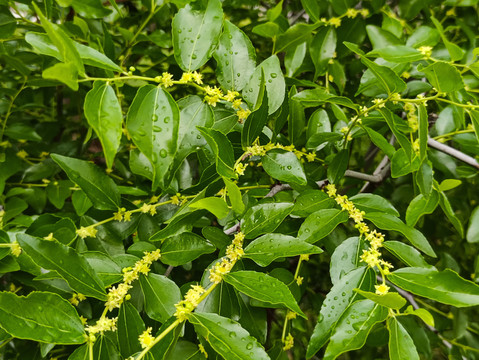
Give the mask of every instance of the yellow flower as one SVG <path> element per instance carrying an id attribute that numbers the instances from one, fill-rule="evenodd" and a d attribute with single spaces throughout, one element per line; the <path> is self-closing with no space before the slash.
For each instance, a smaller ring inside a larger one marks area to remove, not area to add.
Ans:
<path id="1" fill-rule="evenodd" d="M 357 16 L 358 12 L 359 11 L 353 8 L 349 8 L 346 13 L 346 16 L 349 18 L 355 18 Z"/>
<path id="2" fill-rule="evenodd" d="M 18 154 L 16 154 L 19 158 L 24 159 L 29 155 L 25 150 L 20 150 L 20 151 L 16 153 Z"/>
<path id="3" fill-rule="evenodd" d="M 80 293 L 74 293 L 70 299 L 69 298 L 69 302 L 75 306 L 76 306 L 82 301 L 86 300 L 86 296 Z"/>
<path id="4" fill-rule="evenodd" d="M 242 102 L 242 100 L 240 99 L 235 99 L 232 104 L 233 109 L 237 110 L 241 108 Z"/>
<path id="5" fill-rule="evenodd" d="M 208 354 L 205 349 L 203 345 L 202 344 L 198 344 L 198 346 L 200 353 L 201 353 L 206 357 L 204 358 L 208 358 Z"/>
<path id="6" fill-rule="evenodd" d="M 22 250 L 20 246 L 17 241 L 16 241 L 11 244 L 11 253 L 16 257 L 20 256 Z"/>
<path id="7" fill-rule="evenodd" d="M 297 316 L 297 314 L 295 312 L 288 310 L 286 315 L 286 319 L 291 320 L 296 318 Z"/>
<path id="8" fill-rule="evenodd" d="M 142 207 L 140 209 L 141 212 L 144 213 L 148 213 L 150 210 L 150 205 L 146 203 L 143 203 Z"/>
<path id="9" fill-rule="evenodd" d="M 232 91 L 228 90 L 227 95 L 226 94 L 223 98 L 227 101 L 232 102 L 234 102 L 235 98 L 239 95 L 239 93 L 235 91 Z"/>
<path id="10" fill-rule="evenodd" d="M 201 286 L 197 285 L 193 285 L 188 291 L 185 296 L 185 300 L 189 302 L 195 307 L 197 307 L 199 303 L 199 300 L 201 296 L 205 291 L 205 289 Z"/>
<path id="11" fill-rule="evenodd" d="M 380 295 L 384 295 L 387 294 L 390 288 L 385 284 L 384 283 L 380 285 L 375 285 L 376 293 L 376 294 Z"/>
<path id="12" fill-rule="evenodd" d="M 417 49 L 426 59 L 431 57 L 432 53 L 432 49 L 434 49 L 430 46 L 422 46 Z"/>
<path id="13" fill-rule="evenodd" d="M 381 108 L 385 107 L 385 101 L 384 99 L 376 98 L 372 100 L 373 103 L 379 107 L 377 108 Z"/>
<path id="14" fill-rule="evenodd" d="M 54 236 L 52 235 L 54 235 L 51 231 L 48 236 L 43 237 L 44 240 L 50 241 L 54 240 Z"/>
<path id="15" fill-rule="evenodd" d="M 80 229 L 77 229 L 76 232 L 82 239 L 89 237 L 95 238 L 97 233 L 97 231 L 93 225 L 89 225 L 91 226 L 85 227 L 81 226 Z"/>
<path id="16" fill-rule="evenodd" d="M 365 18 L 369 15 L 369 10 L 367 9 L 361 9 L 360 11 L 362 16 Z"/>
<path id="17" fill-rule="evenodd" d="M 201 74 L 196 71 L 195 70 L 192 74 L 192 75 L 194 82 L 195 82 L 199 85 L 203 84 L 202 78 L 203 78 L 202 74 Z"/>
<path id="18" fill-rule="evenodd" d="M 297 285 L 301 285 L 304 279 L 303 277 L 299 276 L 296 278 L 296 281 Z"/>
<path id="19" fill-rule="evenodd" d="M 300 256 L 300 260 L 303 261 L 309 261 L 309 255 L 307 254 L 301 254 Z"/>
<path id="20" fill-rule="evenodd" d="M 92 335 L 98 333 L 103 334 L 103 332 L 108 331 L 116 331 L 117 327 L 117 322 L 118 318 L 111 318 L 101 317 L 94 326 L 87 326 L 86 330 Z"/>
<path id="21" fill-rule="evenodd" d="M 214 107 L 216 107 L 217 102 L 220 100 L 219 96 L 217 95 L 210 96 L 208 95 L 203 99 L 210 105 Z"/>
<path id="22" fill-rule="evenodd" d="M 179 82 L 184 83 L 190 82 L 193 78 L 192 73 L 190 72 L 187 72 L 183 73 L 181 78 L 180 78 Z"/>
<path id="23" fill-rule="evenodd" d="M 337 28 L 337 27 L 341 26 L 341 19 L 337 17 L 332 17 L 334 18 L 331 18 L 328 22 L 329 25 L 334 26 Z"/>
<path id="24" fill-rule="evenodd" d="M 308 162 L 313 162 L 316 158 L 316 153 L 313 153 L 311 152 L 306 154 L 306 158 Z"/>
<path id="25" fill-rule="evenodd" d="M 173 79 L 172 81 L 173 75 L 167 72 L 163 72 L 162 75 L 161 80 L 161 84 L 166 88 L 167 88 L 173 85 Z"/>
<path id="26" fill-rule="evenodd" d="M 122 221 L 124 216 L 124 214 L 126 210 L 125 208 L 120 208 L 118 212 L 115 212 L 113 217 L 114 219 L 114 220 L 118 221 Z"/>
<path id="27" fill-rule="evenodd" d="M 131 216 L 132 212 L 130 211 L 126 211 L 124 214 L 123 222 L 124 221 L 131 221 Z"/>
<path id="28" fill-rule="evenodd" d="M 244 174 L 245 170 L 248 165 L 247 164 L 239 163 L 235 165 L 235 169 L 236 174 L 240 175 L 240 176 Z"/>
<path id="29" fill-rule="evenodd" d="M 155 338 L 151 335 L 152 329 L 151 327 L 148 327 L 143 333 L 139 335 L 139 341 L 143 349 L 146 348 L 150 347 L 152 345 Z"/>
<path id="30" fill-rule="evenodd" d="M 252 156 L 264 156 L 266 153 L 264 147 L 257 144 L 255 144 L 252 146 L 247 147 L 246 151 L 251 153 Z"/>
<path id="31" fill-rule="evenodd" d="M 248 117 L 251 112 L 249 109 L 244 110 L 242 109 L 236 112 L 237 117 L 238 115 L 239 121 L 244 121 Z"/>
<path id="32" fill-rule="evenodd" d="M 294 340 L 293 336 L 289 333 L 283 343 L 284 343 L 283 350 L 286 351 L 292 349 L 294 345 Z"/>

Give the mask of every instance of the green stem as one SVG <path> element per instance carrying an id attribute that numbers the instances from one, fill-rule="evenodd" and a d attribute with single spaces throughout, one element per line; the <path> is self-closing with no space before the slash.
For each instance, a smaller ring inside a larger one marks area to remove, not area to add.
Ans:
<path id="1" fill-rule="evenodd" d="M 472 129 L 467 129 L 465 130 L 460 130 L 453 132 L 445 134 L 440 135 L 433 138 L 435 140 L 436 140 L 443 138 L 447 138 L 458 134 L 471 133 L 475 131 Z"/>
<path id="2" fill-rule="evenodd" d="M 24 81 L 22 85 L 18 91 L 13 95 L 5 116 L 4 121 L 3 119 L 2 129 L 0 133 L 0 143 L 3 139 L 3 135 L 6 127 L 7 121 L 9 117 L 11 114 L 13 106 L 14 103 L 19 94 L 22 92 L 25 87 L 26 82 L 26 78 L 24 78 Z"/>

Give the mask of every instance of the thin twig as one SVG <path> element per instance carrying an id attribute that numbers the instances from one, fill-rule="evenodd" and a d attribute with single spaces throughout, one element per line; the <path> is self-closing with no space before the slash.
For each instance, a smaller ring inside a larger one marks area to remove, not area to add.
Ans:
<path id="1" fill-rule="evenodd" d="M 456 149 L 445 144 L 439 142 L 429 137 L 427 143 L 431 148 L 433 148 L 449 155 L 467 164 L 479 169 L 479 162 L 472 157 Z"/>

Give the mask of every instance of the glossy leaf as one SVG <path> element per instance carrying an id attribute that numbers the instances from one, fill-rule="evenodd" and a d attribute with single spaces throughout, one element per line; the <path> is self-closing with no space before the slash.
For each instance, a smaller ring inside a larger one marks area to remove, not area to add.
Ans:
<path id="1" fill-rule="evenodd" d="M 418 61 L 423 59 L 424 55 L 419 51 L 411 47 L 406 46 L 402 45 L 390 45 L 390 46 L 379 48 L 381 49 L 376 49 L 368 53 L 367 56 L 377 57 L 381 57 L 387 61 L 398 63 L 409 62 L 413 62 Z"/>
<path id="2" fill-rule="evenodd" d="M 181 294 L 179 289 L 175 282 L 162 275 L 151 273 L 147 275 L 140 274 L 140 283 L 145 299 L 145 311 L 149 317 L 160 322 L 164 322 L 174 314 L 175 310 L 174 305 L 181 300 Z"/>
<path id="3" fill-rule="evenodd" d="M 306 242 L 301 241 L 291 236 L 280 234 L 266 234 L 254 240 L 244 249 L 245 253 L 244 257 L 249 258 L 256 262 L 259 265 L 265 267 L 277 259 L 305 254 L 307 255 L 314 254 L 319 254 L 323 252 L 321 249 Z"/>
<path id="4" fill-rule="evenodd" d="M 173 43 L 175 59 L 180 67 L 185 71 L 192 71 L 197 69 L 204 65 L 212 55 L 214 49 L 219 39 L 223 21 L 223 12 L 220 0 L 209 0 L 191 3 L 180 9 L 174 18 L 172 24 Z"/>
<path id="5" fill-rule="evenodd" d="M 295 154 L 291 152 L 279 149 L 275 149 L 267 152 L 261 159 L 264 170 L 274 179 L 287 183 L 293 183 L 301 185 L 305 185 L 307 181 L 302 164 Z"/>
<path id="6" fill-rule="evenodd" d="M 410 203 L 407 209 L 406 214 L 406 225 L 414 227 L 419 219 L 426 214 L 431 214 L 436 208 L 439 202 L 439 196 L 437 191 L 433 191 L 429 197 L 430 198 L 425 198 L 421 193 L 413 199 Z"/>
<path id="7" fill-rule="evenodd" d="M 331 281 L 333 285 L 337 284 L 344 275 L 365 264 L 360 261 L 360 256 L 363 252 L 363 250 L 367 250 L 367 245 L 364 240 L 363 240 L 358 237 L 352 237 L 345 240 L 339 245 L 336 248 L 331 256 L 330 269 L 330 273 Z"/>
<path id="8" fill-rule="evenodd" d="M 191 232 L 183 232 L 183 233 L 169 238 L 164 241 L 161 247 L 161 256 L 160 261 L 168 265 L 175 266 L 186 264 L 202 255 L 214 252 L 216 248 L 211 244 L 201 237 Z"/>
<path id="9" fill-rule="evenodd" d="M 262 346 L 258 343 L 256 339 L 252 336 L 236 322 L 232 320 L 213 313 L 192 313 L 189 317 L 188 321 L 193 324 L 197 333 L 204 337 L 216 352 L 225 358 L 233 360 L 268 360 L 270 359 Z"/>
<path id="10" fill-rule="evenodd" d="M 320 190 L 307 189 L 299 194 L 299 195 L 296 199 L 295 205 L 291 214 L 302 217 L 306 217 L 312 213 L 322 209 L 327 209 L 333 207 L 335 203 L 333 199 L 329 197 L 326 193 Z"/>
<path id="11" fill-rule="evenodd" d="M 275 45 L 275 53 L 282 52 L 307 40 L 312 32 L 321 25 L 319 24 L 314 24 L 296 23 L 283 33 L 278 36 Z"/>
<path id="12" fill-rule="evenodd" d="M 241 134 L 241 144 L 243 148 L 245 148 L 253 143 L 262 132 L 265 125 L 266 125 L 268 118 L 268 96 L 266 91 L 264 78 L 264 74 L 262 71 L 261 76 L 260 87 L 258 95 L 254 107 L 254 111 L 249 115 L 244 124 Z"/>
<path id="13" fill-rule="evenodd" d="M 447 93 L 456 91 L 464 88 L 464 84 L 463 79 L 460 73 L 456 68 L 449 64 L 445 62 L 436 62 L 426 67 L 417 68 L 419 71 L 424 72 L 428 80 L 434 88 L 435 87 L 439 92 L 443 92 Z"/>
<path id="14" fill-rule="evenodd" d="M 382 306 L 392 309 L 398 310 L 402 308 L 407 302 L 407 300 L 396 292 L 388 292 L 387 294 L 379 295 L 375 293 L 371 292 L 364 291 L 359 289 L 355 289 L 355 291 L 364 297 Z"/>
<path id="15" fill-rule="evenodd" d="M 298 239 L 304 241 L 311 243 L 315 243 L 327 236 L 330 233 L 340 224 L 348 220 L 348 216 L 347 212 L 335 209 L 322 209 L 313 213 L 307 217 L 301 226 L 298 232 Z"/>
<path id="16" fill-rule="evenodd" d="M 56 154 L 52 154 L 51 157 L 66 173 L 70 179 L 82 189 L 96 208 L 102 210 L 117 210 L 120 205 L 120 195 L 117 187 L 113 180 L 106 175 L 99 167 L 89 162 Z"/>
<path id="17" fill-rule="evenodd" d="M 398 241 L 394 241 L 385 241 L 383 244 L 384 248 L 405 264 L 412 267 L 421 267 L 425 268 L 432 267 L 425 260 L 421 254 L 415 248 L 411 246 Z"/>
<path id="18" fill-rule="evenodd" d="M 390 317 L 387 322 L 387 325 L 389 333 L 389 341 L 388 345 L 389 351 L 389 356 L 391 360 L 419 360 L 420 358 L 417 351 L 413 340 L 406 330 L 398 321 L 395 317 Z"/>
<path id="19" fill-rule="evenodd" d="M 387 230 L 392 230 L 397 231 L 401 233 L 417 248 L 429 256 L 436 257 L 436 255 L 434 251 L 429 243 L 422 233 L 417 230 L 413 228 L 409 227 L 405 224 L 398 218 L 388 214 L 376 212 L 374 213 L 369 213 L 365 215 L 365 218 L 373 222 L 374 225 L 380 229 Z"/>
<path id="20" fill-rule="evenodd" d="M 224 134 L 217 130 L 204 128 L 205 127 L 198 127 L 198 129 L 205 139 L 215 155 L 216 159 L 216 169 L 218 174 L 226 178 L 236 178 L 236 174 L 234 170 L 234 164 L 235 160 L 233 156 L 233 148 L 231 143 L 228 139 Z"/>
<path id="21" fill-rule="evenodd" d="M 440 272 L 434 269 L 429 269 L 412 267 L 397 270 L 388 275 L 388 279 L 397 286 L 416 295 L 422 296 L 432 300 L 458 307 L 474 306 L 479 304 L 479 286 L 461 277 L 455 272 L 449 269 Z"/>
<path id="22" fill-rule="evenodd" d="M 208 198 L 199 199 L 193 203 L 189 204 L 189 207 L 197 209 L 206 209 L 218 218 L 220 219 L 226 217 L 230 211 L 226 202 L 222 198 L 214 197 L 206 197 Z"/>
<path id="23" fill-rule="evenodd" d="M 466 235 L 466 238 L 469 243 L 472 243 L 479 242 L 479 207 L 476 207 L 472 212 L 470 217 L 469 224 Z"/>
<path id="24" fill-rule="evenodd" d="M 365 267 L 361 267 L 350 272 L 341 278 L 340 281 L 333 286 L 323 302 L 318 319 L 308 346 L 306 357 L 310 358 L 320 350 L 329 339 L 336 324 L 344 312 L 358 295 L 352 290 L 361 286 L 365 279 Z"/>
<path id="25" fill-rule="evenodd" d="M 264 73 L 264 78 L 268 102 L 268 114 L 272 114 L 280 107 L 283 102 L 285 93 L 285 82 L 278 57 L 274 55 L 265 60 L 257 66 L 248 83 L 244 88 L 242 93 L 244 98 L 252 109 L 257 102 L 257 99 L 260 93 L 261 74 Z"/>
<path id="26" fill-rule="evenodd" d="M 310 44 L 310 48 L 309 48 L 312 60 L 315 67 L 315 73 L 314 78 L 315 78 L 326 73 L 329 60 L 335 56 L 337 39 L 335 28 L 331 26 L 327 26 L 321 28 L 316 34 Z"/>
<path id="27" fill-rule="evenodd" d="M 237 27 L 230 22 L 225 20 L 222 34 L 219 40 L 218 46 L 213 55 L 218 65 L 216 70 L 219 82 L 225 89 L 237 91 L 241 91 L 249 80 L 255 69 L 256 63 L 256 54 L 253 46 L 249 38 Z"/>
<path id="28" fill-rule="evenodd" d="M 25 234 L 18 234 L 17 238 L 20 245 L 31 258 L 40 266 L 45 269 L 57 272 L 76 292 L 102 300 L 106 300 L 106 294 L 104 289 L 104 285 L 100 279 L 83 256 L 79 254 L 72 248 L 62 244 L 54 240 L 50 241 L 41 239 Z"/>
<path id="29" fill-rule="evenodd" d="M 142 350 L 138 337 L 142 334 L 145 329 L 144 323 L 137 309 L 128 301 L 122 303 L 118 314 L 117 329 L 118 327 L 117 333 L 119 349 L 122 356 L 125 357 Z"/>
<path id="30" fill-rule="evenodd" d="M 27 296 L 18 296 L 13 292 L 0 292 L 0 320 L 2 327 L 12 336 L 17 338 L 59 344 L 80 344 L 85 342 L 85 335 L 84 327 L 74 307 L 66 300 L 56 294 L 45 292 L 32 292 Z"/>
<path id="31" fill-rule="evenodd" d="M 289 139 L 292 144 L 297 144 L 300 139 L 305 127 L 305 117 L 304 108 L 302 104 L 298 101 L 293 99 L 297 92 L 296 86 L 293 86 L 289 92 L 289 103 L 288 105 L 289 109 L 288 125 Z"/>
<path id="32" fill-rule="evenodd" d="M 295 205 L 291 203 L 265 203 L 256 205 L 247 210 L 243 218 L 241 226 L 241 230 L 245 235 L 247 239 L 255 238 L 263 234 L 273 232 L 285 218 L 289 215 Z"/>
<path id="33" fill-rule="evenodd" d="M 374 212 L 381 212 L 395 216 L 399 217 L 399 213 L 393 205 L 386 199 L 378 195 L 374 194 L 358 194 L 350 197 L 350 199 L 358 209 L 367 213 Z"/>
<path id="34" fill-rule="evenodd" d="M 153 188 L 165 186 L 164 182 L 164 178 L 172 162 L 177 150 L 177 145 L 180 114 L 178 106 L 170 94 L 161 88 L 147 85 L 139 89 L 131 105 L 127 115 L 127 129 L 134 143 L 150 162 L 153 169 Z"/>
<path id="35" fill-rule="evenodd" d="M 264 273 L 252 271 L 238 271 L 227 274 L 223 279 L 237 290 L 255 299 L 266 303 L 273 308 L 278 307 L 285 307 L 305 318 L 306 317 L 297 304 L 292 294 L 286 285 L 281 281 Z"/>
<path id="36" fill-rule="evenodd" d="M 123 118 L 120 104 L 113 89 L 110 85 L 104 83 L 96 82 L 92 90 L 89 91 L 85 98 L 84 111 L 89 124 L 97 134 L 101 142 L 108 169 L 112 169 L 113 161 L 119 147 L 122 134 L 122 120 Z"/>
<path id="37" fill-rule="evenodd" d="M 447 197 L 443 191 L 442 190 L 439 194 L 439 202 L 440 206 L 447 217 L 461 237 L 462 239 L 464 236 L 464 229 L 462 223 L 459 219 L 455 214 L 449 201 Z"/>
<path id="38" fill-rule="evenodd" d="M 324 360 L 330 360 L 334 359 L 339 355 L 346 352 L 360 348 L 364 345 L 369 334 L 375 324 L 384 321 L 388 314 L 388 310 L 370 300 L 359 300 L 352 304 L 345 312 L 336 326 L 330 340 L 324 355 Z"/>
<path id="39" fill-rule="evenodd" d="M 225 178 L 223 178 L 227 191 L 227 193 L 233 209 L 236 213 L 240 214 L 244 212 L 245 206 L 242 197 L 241 191 L 237 185 L 232 181 Z"/>

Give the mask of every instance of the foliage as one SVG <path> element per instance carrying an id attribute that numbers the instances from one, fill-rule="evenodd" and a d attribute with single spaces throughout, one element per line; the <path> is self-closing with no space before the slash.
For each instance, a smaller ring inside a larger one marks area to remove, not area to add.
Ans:
<path id="1" fill-rule="evenodd" d="M 479 197 L 478 187 L 479 123 L 479 64 L 477 0 L 417 1 L 354 0 L 248 1 L 226 0 L 117 1 L 81 0 L 16 1 L 0 0 L 1 115 L 0 140 L 0 267 L 0 353 L 4 359 L 277 359 L 385 359 L 479 358 L 478 287 Z"/>

